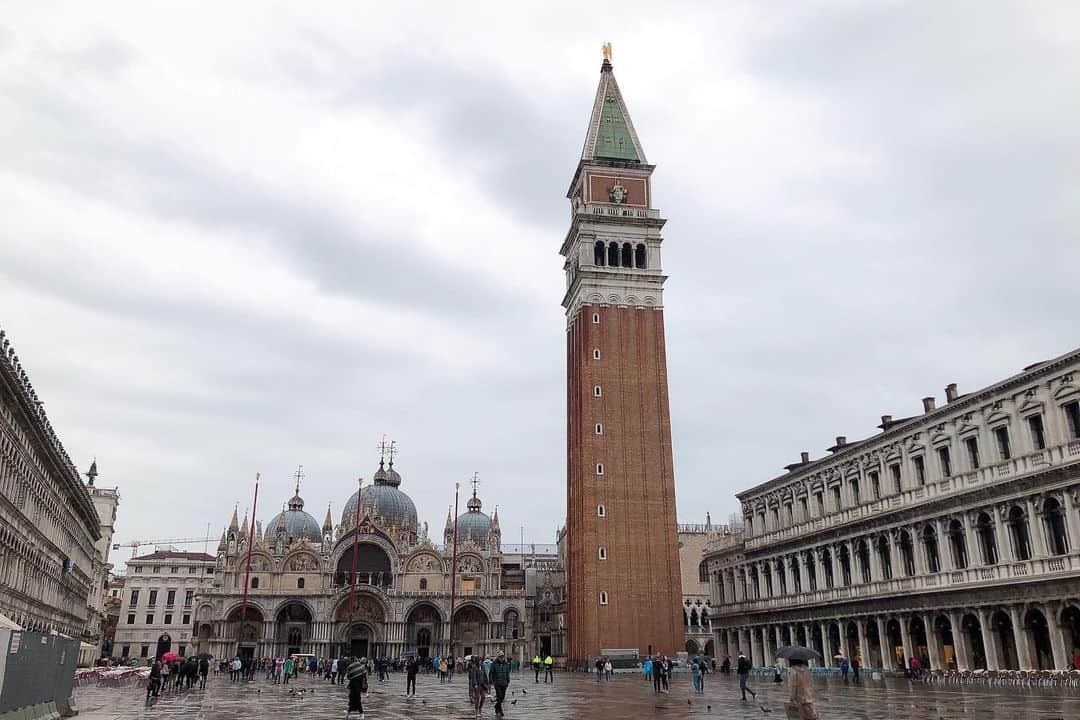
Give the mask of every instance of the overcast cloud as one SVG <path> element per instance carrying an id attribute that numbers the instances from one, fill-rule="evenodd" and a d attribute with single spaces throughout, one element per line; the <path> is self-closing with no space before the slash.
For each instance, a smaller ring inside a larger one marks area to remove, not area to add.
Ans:
<path id="1" fill-rule="evenodd" d="M 952 381 L 966 392 L 1077 346 L 1080 254 L 1080 7 L 1066 3 L 620 3 L 616 5 L 372 3 L 24 3 L 6 4 L 0 28 L 0 317 L 69 452 L 83 470 L 96 455 L 103 485 L 121 488 L 117 540 L 219 536 L 236 502 L 245 511 L 257 470 L 265 477 L 258 516 L 265 522 L 291 494 L 294 468 L 304 464 L 306 508 L 321 520 L 329 501 L 336 520 L 359 475 L 370 479 L 381 433 L 398 441 L 405 489 L 438 538 L 457 482 L 479 472 L 485 510 L 498 506 L 506 541 L 551 542 L 565 503 L 564 281 L 558 249 L 569 222 L 565 193 L 580 152 L 605 40 L 614 43 L 614 68 L 655 173 L 655 200 L 665 215 L 666 320 L 679 517 L 684 523 L 723 518 L 738 507 L 732 493 L 773 477 L 803 449 L 818 457 L 841 433 L 852 439 L 872 434 L 881 414 L 908 415 Z"/>

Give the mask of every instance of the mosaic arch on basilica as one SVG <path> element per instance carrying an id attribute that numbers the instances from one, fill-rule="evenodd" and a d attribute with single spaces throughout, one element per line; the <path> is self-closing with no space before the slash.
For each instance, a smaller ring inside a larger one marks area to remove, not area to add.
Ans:
<path id="1" fill-rule="evenodd" d="M 300 492 L 298 471 L 295 492 L 281 512 L 252 531 L 247 517 L 240 521 L 235 510 L 218 546 L 214 584 L 199 597 L 194 622 L 196 650 L 220 657 L 244 656 L 261 657 L 307 652 L 324 658 L 351 655 L 398 657 L 409 650 L 424 658 L 450 653 L 451 567 L 454 524 L 451 512 L 447 516 L 441 545 L 432 541 L 410 497 L 401 489 L 402 477 L 390 462 L 381 459 L 373 481 L 348 497 L 337 524 L 328 508 L 322 523 L 306 511 Z M 458 517 L 457 584 L 453 635 L 454 655 L 503 651 L 514 658 L 533 652 L 531 633 L 527 633 L 525 591 L 512 569 L 520 557 L 504 558 L 497 509 L 493 515 L 484 514 L 475 484 L 465 512 Z M 250 545 L 249 591 L 245 608 L 243 597 L 245 565 Z M 356 595 L 352 595 L 355 545 Z"/>

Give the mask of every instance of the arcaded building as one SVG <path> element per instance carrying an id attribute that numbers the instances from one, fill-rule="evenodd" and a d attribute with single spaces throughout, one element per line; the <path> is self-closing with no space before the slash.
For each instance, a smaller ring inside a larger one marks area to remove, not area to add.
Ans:
<path id="1" fill-rule="evenodd" d="M 607 56 L 603 63 L 582 154 L 568 189 L 572 222 L 561 247 L 567 286 L 563 300 L 567 321 L 567 507 L 568 657 L 574 665 L 600 654 L 676 654 L 684 644 L 664 326 L 661 252 L 663 220 L 653 203 L 651 181 L 654 166 L 647 161 Z"/>
<path id="2" fill-rule="evenodd" d="M 23 628 L 96 642 L 101 634 L 99 610 L 104 582 L 103 561 L 94 545 L 102 539 L 102 527 L 91 496 L 46 415 L 43 403 L 4 332 L 0 330 L 0 492 L 5 500 L 0 505 L 0 612 Z"/>
<path id="3" fill-rule="evenodd" d="M 877 435 L 853 442 L 839 436 L 826 457 L 811 460 L 807 452 L 782 475 L 739 494 L 746 534 L 712 542 L 705 552 L 712 584 L 713 624 L 718 656 L 744 651 L 757 665 L 770 664 L 775 648 L 792 642 L 817 648 L 831 665 L 834 656 L 859 657 L 867 668 L 904 669 L 917 656 L 925 669 L 1067 669 L 1080 651 L 1080 349 L 1027 368 L 992 385 L 964 395 L 951 383 L 940 406 L 933 397 L 924 398 L 922 415 L 904 418 L 882 417 Z"/>
<path id="4" fill-rule="evenodd" d="M 348 655 L 396 658 L 409 651 L 421 657 L 505 653 L 521 660 L 545 644 L 551 648 L 550 615 L 535 612 L 551 606 L 563 592 L 563 571 L 553 550 L 536 552 L 536 546 L 504 548 L 497 511 L 487 514 L 475 487 L 457 518 L 448 512 L 440 538 L 432 539 L 392 462 L 380 462 L 372 481 L 346 497 L 340 517 L 333 517 L 328 507 L 323 521 L 308 513 L 298 482 L 283 511 L 252 528 L 249 519 L 239 520 L 235 511 L 221 538 L 214 566 L 214 582 L 197 598 L 194 625 L 196 647 L 217 657 L 246 656 L 263 657 L 307 652 L 324 658 Z M 457 530 L 456 571 L 452 571 L 455 525 Z M 243 591 L 245 578 L 249 586 L 246 602 Z M 456 592 L 451 593 L 452 578 L 456 578 Z M 345 482 L 342 493 L 348 493 L 351 483 Z"/>

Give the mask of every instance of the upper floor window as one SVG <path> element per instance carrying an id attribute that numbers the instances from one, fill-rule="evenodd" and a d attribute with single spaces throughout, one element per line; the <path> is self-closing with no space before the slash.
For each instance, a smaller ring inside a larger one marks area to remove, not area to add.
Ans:
<path id="1" fill-rule="evenodd" d="M 603 433 L 603 426 L 600 422 L 595 425 L 595 434 L 600 435 L 604 434 Z"/>
<path id="2" fill-rule="evenodd" d="M 419 589 L 422 590 L 427 590 L 428 588 L 428 582 L 427 578 L 421 578 L 419 582 Z"/>
<path id="3" fill-rule="evenodd" d="M 895 463 L 889 466 L 894 485 L 894 492 L 899 493 L 902 491 L 902 481 L 901 468 L 899 463 Z"/>
<path id="4" fill-rule="evenodd" d="M 594 264 L 598 266 L 605 266 L 606 255 L 605 246 L 603 241 L 597 241 L 594 245 Z"/>
<path id="5" fill-rule="evenodd" d="M 842 493 L 839 485 L 832 487 L 833 503 L 834 508 L 837 512 L 843 509 Z"/>
<path id="6" fill-rule="evenodd" d="M 925 486 L 926 482 L 925 471 L 925 464 L 922 456 L 913 457 L 913 466 L 914 466 L 916 482 L 918 486 Z"/>
<path id="7" fill-rule="evenodd" d="M 139 589 L 132 589 L 130 595 L 130 600 L 129 605 L 134 606 L 138 604 L 139 596 Z"/>
<path id="8" fill-rule="evenodd" d="M 785 509 L 785 516 L 786 522 L 788 526 L 794 525 L 795 521 L 792 503 L 785 503 L 784 507 Z"/>
<path id="9" fill-rule="evenodd" d="M 598 559 L 602 561 L 607 560 L 607 552 L 606 547 L 600 546 L 598 549 Z"/>
<path id="10" fill-rule="evenodd" d="M 597 516 L 602 518 L 606 516 L 606 507 L 602 504 L 597 505 Z"/>
<path id="11" fill-rule="evenodd" d="M 127 615 L 127 624 L 135 624 L 135 620 L 136 616 L 134 613 L 131 613 Z"/>
<path id="12" fill-rule="evenodd" d="M 300 589 L 304 589 L 305 587 L 305 578 L 301 578 L 303 577 L 297 579 L 297 588 Z"/>
<path id="13" fill-rule="evenodd" d="M 593 313 L 592 319 L 592 323 L 595 324 L 600 324 L 600 314 L 598 313 Z"/>
<path id="14" fill-rule="evenodd" d="M 593 353 L 593 359 L 595 360 L 599 360 L 600 358 L 600 352 L 599 348 L 594 348 Z"/>
<path id="15" fill-rule="evenodd" d="M 699 570 L 699 582 L 709 582 L 708 570 L 706 562 L 702 561 L 699 565 L 698 572 Z"/>
<path id="16" fill-rule="evenodd" d="M 801 512 L 800 519 L 805 522 L 809 519 L 808 504 L 807 498 L 804 496 L 799 498 L 800 514 Z"/>
<path id="17" fill-rule="evenodd" d="M 1042 415 L 1036 414 L 1027 419 L 1029 429 L 1032 441 L 1033 448 L 1037 450 L 1045 449 L 1046 445 Z"/>
<path id="18" fill-rule="evenodd" d="M 643 244 L 638 244 L 635 249 L 635 267 L 639 269 L 643 269 L 647 267 L 647 255 L 646 246 Z"/>
<path id="19" fill-rule="evenodd" d="M 825 514 L 824 499 L 823 494 L 820 490 L 819 492 L 815 493 L 816 509 L 818 516 L 822 516 Z"/>
<path id="20" fill-rule="evenodd" d="M 595 387 L 594 385 L 594 396 L 597 397 L 601 397 L 602 395 L 602 390 L 600 385 L 596 385 Z"/>
<path id="21" fill-rule="evenodd" d="M 143 566 L 139 565 L 135 566 L 133 570 L 135 573 L 142 573 L 143 571 Z"/>
<path id="22" fill-rule="evenodd" d="M 780 526 L 780 522 L 779 507 L 774 507 L 771 509 L 773 525 L 774 529 L 778 529 Z"/>
<path id="23" fill-rule="evenodd" d="M 1073 401 L 1061 406 L 1067 419 L 1070 437 L 1075 439 L 1080 437 L 1080 401 Z"/>
<path id="24" fill-rule="evenodd" d="M 850 480 L 850 491 L 853 505 L 857 506 L 857 505 L 861 504 L 859 481 L 857 477 Z"/>
<path id="25" fill-rule="evenodd" d="M 250 587 L 253 589 L 258 589 L 259 587 L 259 578 L 255 577 L 257 578 L 251 578 L 250 583 Z"/>
<path id="26" fill-rule="evenodd" d="M 945 446 L 937 448 L 938 459 L 943 477 L 949 477 L 952 475 L 951 458 L 949 447 Z"/>
<path id="27" fill-rule="evenodd" d="M 1001 426 L 994 429 L 994 434 L 998 449 L 1000 459 L 1008 461 L 1011 457 L 1011 448 L 1008 430 L 1007 426 Z"/>
<path id="28" fill-rule="evenodd" d="M 608 595 L 606 591 L 601 591 L 599 594 L 599 605 L 608 605 Z"/>
<path id="29" fill-rule="evenodd" d="M 880 477 L 878 471 L 870 471 L 869 476 L 872 494 L 874 500 L 881 498 Z"/>
<path id="30" fill-rule="evenodd" d="M 604 467 L 603 463 L 597 463 L 596 466 L 596 475 L 604 475 Z"/>
<path id="31" fill-rule="evenodd" d="M 978 444 L 978 438 L 973 436 L 965 439 L 965 446 L 967 450 L 970 464 L 973 470 L 979 469 L 980 465 L 980 460 Z"/>

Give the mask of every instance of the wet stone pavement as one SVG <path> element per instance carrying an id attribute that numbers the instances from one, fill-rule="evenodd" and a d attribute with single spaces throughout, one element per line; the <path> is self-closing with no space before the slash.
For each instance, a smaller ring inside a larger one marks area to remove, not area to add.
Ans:
<path id="1" fill-rule="evenodd" d="M 636 675 L 618 674 L 613 682 L 597 684 L 593 675 L 557 673 L 555 684 L 535 683 L 531 673 L 513 675 L 505 717 L 532 720 L 694 718 L 785 718 L 786 684 L 774 685 L 765 678 L 751 680 L 751 687 L 758 693 L 757 702 L 741 702 L 736 678 L 707 675 L 705 695 L 692 695 L 689 675 L 676 675 L 670 694 L 654 696 L 649 685 Z M 815 697 L 822 720 L 935 720 L 946 718 L 1049 720 L 1080 718 L 1080 692 L 1048 689 L 993 688 L 981 686 L 944 687 L 894 680 L 845 685 L 837 678 L 815 678 Z M 288 685 L 273 685 L 260 678 L 248 683 L 230 683 L 227 674 L 210 675 L 207 690 L 168 691 L 152 705 L 145 704 L 145 688 L 85 686 L 75 692 L 82 720 L 150 718 L 226 720 L 260 718 L 345 718 L 346 688 L 302 675 Z M 432 676 L 419 676 L 416 698 L 404 698 L 404 676 L 396 674 L 383 684 L 372 678 L 365 703 L 365 719 L 432 718 L 473 718 L 467 698 L 467 682 L 462 676 L 443 686 Z M 490 702 L 485 706 L 484 717 L 495 717 Z"/>

